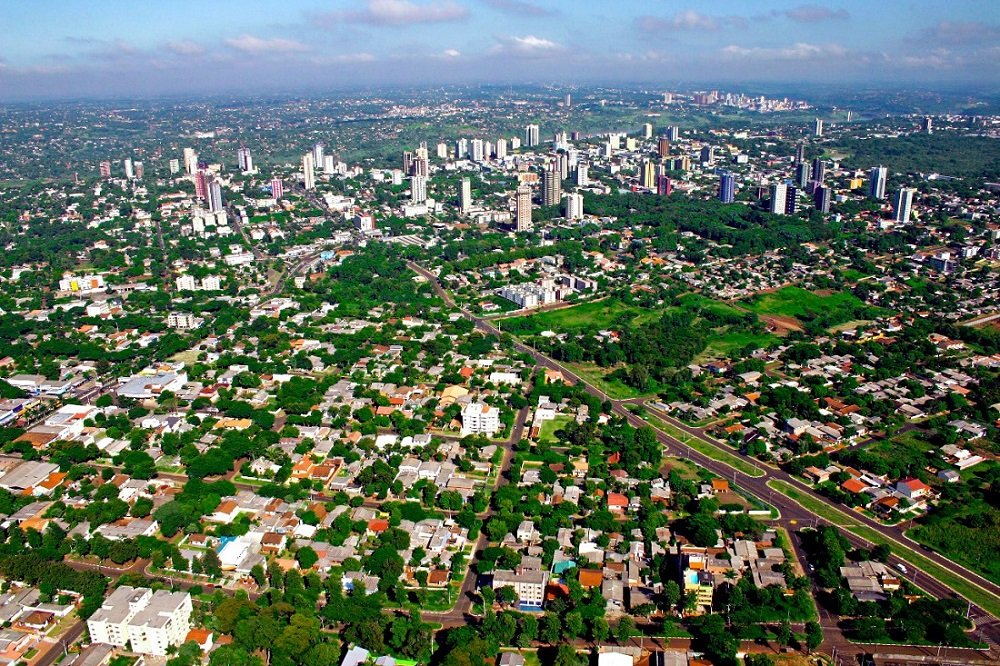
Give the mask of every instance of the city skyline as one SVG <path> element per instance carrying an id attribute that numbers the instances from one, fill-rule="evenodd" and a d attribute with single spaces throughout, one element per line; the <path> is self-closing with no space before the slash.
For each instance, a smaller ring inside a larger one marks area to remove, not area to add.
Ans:
<path id="1" fill-rule="evenodd" d="M 616 3 L 613 9 L 602 3 L 531 0 L 369 0 L 362 2 L 296 2 L 278 12 L 264 2 L 173 3 L 164 6 L 80 5 L 60 0 L 38 10 L 38 5 L 16 4 L 7 8 L 9 30 L 0 49 L 0 80 L 9 100 L 225 92 L 269 92 L 403 84 L 642 81 L 707 83 L 731 81 L 953 85 L 992 85 L 1000 81 L 994 64 L 1000 54 L 1000 7 L 975 1 L 940 4 L 918 0 L 885 8 L 852 1 L 820 4 L 771 0 L 756 3 L 720 2 L 708 7 L 693 3 Z"/>

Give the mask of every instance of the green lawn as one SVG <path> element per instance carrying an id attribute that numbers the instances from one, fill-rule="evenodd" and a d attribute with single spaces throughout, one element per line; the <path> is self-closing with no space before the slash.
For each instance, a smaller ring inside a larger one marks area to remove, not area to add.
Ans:
<path id="1" fill-rule="evenodd" d="M 780 339 L 771 333 L 763 333 L 759 334 L 738 330 L 736 331 L 727 331 L 717 335 L 710 336 L 707 348 L 699 357 L 710 356 L 714 358 L 730 357 L 734 353 L 749 345 L 760 348 L 764 348 Z"/>
<path id="2" fill-rule="evenodd" d="M 721 443 L 716 447 L 675 427 L 650 414 L 646 414 L 642 417 L 653 426 L 702 454 L 726 465 L 749 476 L 760 477 L 765 475 L 764 471 L 736 453 L 720 448 L 727 446 Z"/>
<path id="3" fill-rule="evenodd" d="M 609 327 L 622 315 L 630 314 L 634 317 L 640 314 L 640 309 L 630 307 L 615 299 L 611 298 L 525 315 L 501 319 L 497 322 L 501 329 L 519 335 L 537 334 L 546 330 L 561 332 L 571 332 L 595 331 Z"/>
<path id="4" fill-rule="evenodd" d="M 956 574 L 953 570 L 939 565 L 903 543 L 887 537 L 852 518 L 850 514 L 805 494 L 792 485 L 780 480 L 768 480 L 768 486 L 788 497 L 807 510 L 873 544 L 882 544 L 890 546 L 895 555 L 923 573 L 931 576 L 950 587 L 956 592 L 995 616 L 1000 613 L 1000 599 Z"/>
<path id="5" fill-rule="evenodd" d="M 574 373 L 613 399 L 628 399 L 653 395 L 657 392 L 658 388 L 654 386 L 647 394 L 616 380 L 607 380 L 606 376 L 612 372 L 612 368 L 602 368 L 592 363 L 579 362 L 564 364 Z"/>
<path id="6" fill-rule="evenodd" d="M 794 286 L 788 286 L 771 293 L 760 295 L 746 302 L 746 307 L 757 314 L 790 317 L 803 322 L 818 320 L 828 327 L 854 320 L 881 314 L 880 310 L 868 306 L 852 294 L 845 292 L 836 292 L 826 295 L 822 295 Z"/>
<path id="7" fill-rule="evenodd" d="M 555 435 L 555 432 L 563 428 L 574 419 L 569 415 L 559 414 L 553 419 L 542 423 L 538 440 L 540 443 L 547 442 L 557 443 L 558 439 Z"/>

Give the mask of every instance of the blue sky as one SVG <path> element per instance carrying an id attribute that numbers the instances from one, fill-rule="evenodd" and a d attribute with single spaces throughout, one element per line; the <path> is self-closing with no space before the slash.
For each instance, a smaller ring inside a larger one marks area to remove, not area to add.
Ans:
<path id="1" fill-rule="evenodd" d="M 0 49 L 0 87 L 7 99 L 225 91 L 268 92 L 408 83 L 515 82 L 553 83 L 624 82 L 676 83 L 799 82 L 928 84 L 960 82 L 1000 84 L 1000 0 L 781 1 L 559 0 L 172 0 L 166 2 L 48 0 L 6 3 Z"/>

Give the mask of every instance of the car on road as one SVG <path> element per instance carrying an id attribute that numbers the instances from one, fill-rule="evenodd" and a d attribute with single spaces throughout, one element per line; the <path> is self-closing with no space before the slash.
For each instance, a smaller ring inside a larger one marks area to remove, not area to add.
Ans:
<path id="1" fill-rule="evenodd" d="M 902 573 L 907 575 L 908 571 L 905 565 L 901 563 L 897 563 L 895 566 Z"/>

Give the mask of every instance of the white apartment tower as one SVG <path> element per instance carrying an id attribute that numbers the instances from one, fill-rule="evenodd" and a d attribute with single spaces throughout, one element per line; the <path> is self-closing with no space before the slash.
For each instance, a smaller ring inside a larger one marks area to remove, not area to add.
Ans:
<path id="1" fill-rule="evenodd" d="M 525 184 L 517 188 L 516 193 L 515 209 L 516 231 L 520 232 L 532 230 L 532 203 L 531 188 Z"/>
<path id="2" fill-rule="evenodd" d="M 565 211 L 565 217 L 570 220 L 577 220 L 582 219 L 584 214 L 583 205 L 583 195 L 578 193 L 569 193 L 564 197 Z"/>
<path id="3" fill-rule="evenodd" d="M 460 204 L 460 209 L 463 214 L 468 213 L 472 206 L 471 183 L 470 178 L 463 178 L 461 183 Z"/>
<path id="4" fill-rule="evenodd" d="M 91 642 L 109 644 L 124 648 L 129 643 L 133 652 L 161 656 L 166 655 L 170 647 L 182 645 L 191 627 L 192 602 L 190 594 L 160 590 L 154 592 L 147 588 L 135 588 L 125 585 L 116 589 L 87 621 Z"/>
<path id="5" fill-rule="evenodd" d="M 916 192 L 915 188 L 901 188 L 896 194 L 893 207 L 894 215 L 894 220 L 898 223 L 906 223 L 910 221 L 913 198 Z"/>
<path id="6" fill-rule="evenodd" d="M 305 190 L 311 190 L 315 189 L 315 163 L 313 153 L 307 153 L 302 157 L 303 185 Z"/>

